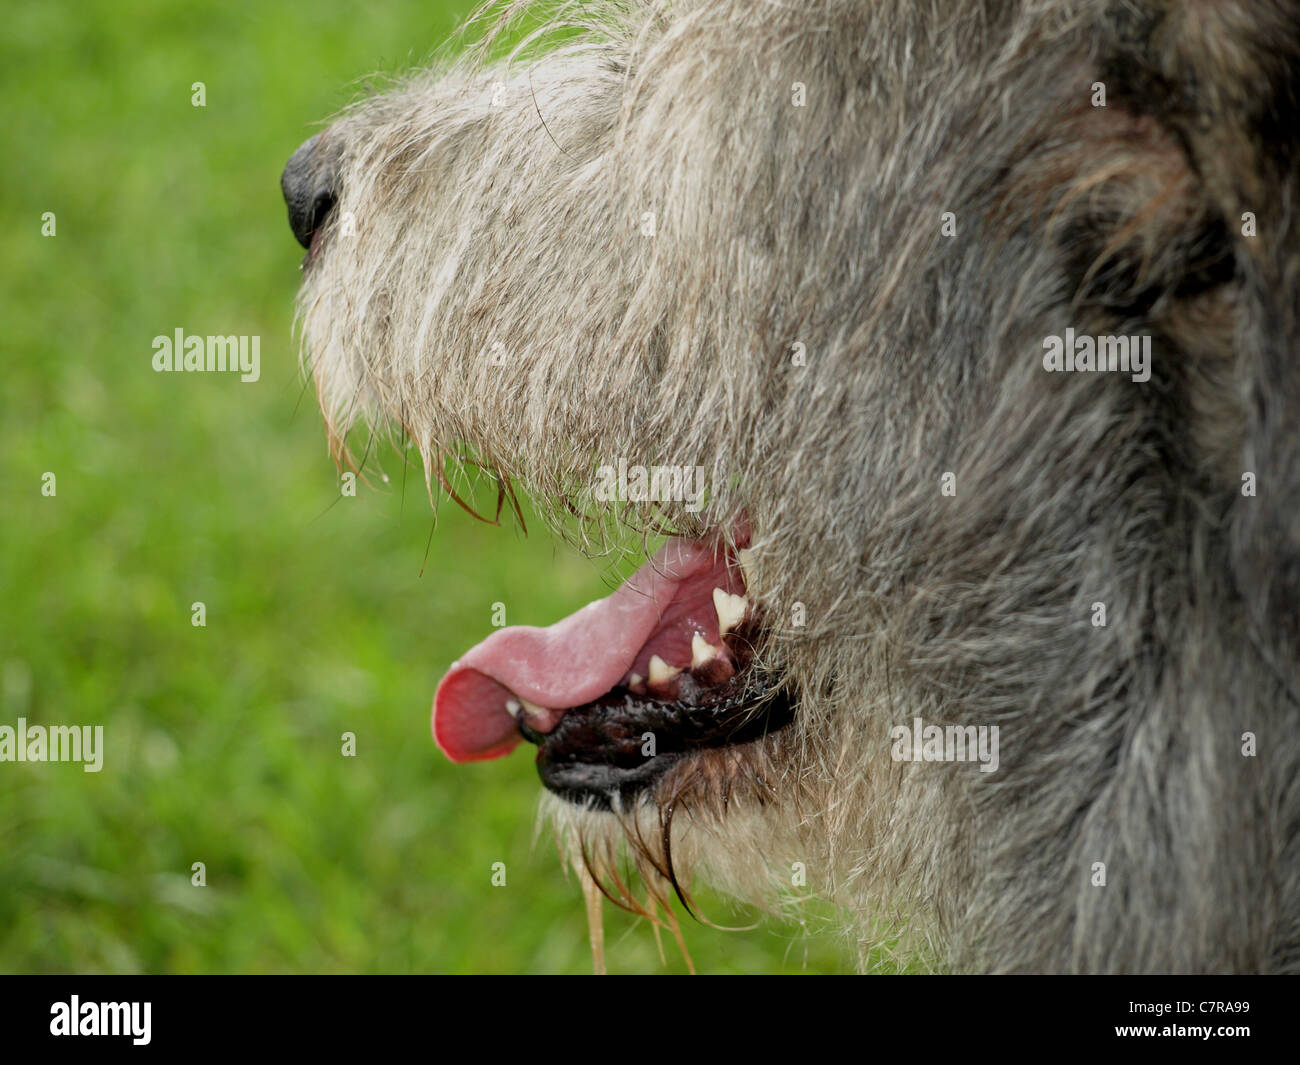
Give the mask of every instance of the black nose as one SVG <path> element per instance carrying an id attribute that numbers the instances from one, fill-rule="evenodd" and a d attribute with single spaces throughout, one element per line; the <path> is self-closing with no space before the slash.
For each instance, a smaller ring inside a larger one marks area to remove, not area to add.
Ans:
<path id="1" fill-rule="evenodd" d="M 283 172 L 281 181 L 282 191 L 288 208 L 289 222 L 295 237 L 303 247 L 309 248 L 313 234 L 322 226 L 339 195 L 338 178 L 339 151 L 336 144 L 322 143 L 322 134 L 317 134 L 299 147 L 290 158 Z"/>

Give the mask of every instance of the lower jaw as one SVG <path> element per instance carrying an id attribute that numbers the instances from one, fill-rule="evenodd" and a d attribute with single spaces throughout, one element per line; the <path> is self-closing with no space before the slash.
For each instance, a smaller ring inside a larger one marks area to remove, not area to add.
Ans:
<path id="1" fill-rule="evenodd" d="M 538 745 L 537 766 L 543 785 L 564 799 L 594 810 L 624 809 L 653 797 L 655 785 L 667 774 L 700 752 L 743 746 L 780 731 L 793 721 L 796 707 L 784 689 L 761 674 L 757 676 L 737 675 L 731 682 L 704 690 L 696 703 L 666 702 L 618 688 L 593 703 L 567 711 L 553 730 L 542 735 L 520 721 L 523 737 Z"/>

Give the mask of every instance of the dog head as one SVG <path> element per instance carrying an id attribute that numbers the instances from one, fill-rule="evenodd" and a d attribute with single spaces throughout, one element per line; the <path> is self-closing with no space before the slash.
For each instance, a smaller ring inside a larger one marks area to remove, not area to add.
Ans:
<path id="1" fill-rule="evenodd" d="M 309 249 L 299 315 L 336 455 L 356 418 L 399 425 L 446 488 L 446 457 L 466 454 L 497 478 L 503 502 L 520 486 L 587 546 L 617 525 L 671 536 L 614 594 L 547 628 L 506 628 L 464 654 L 437 689 L 433 733 L 453 760 L 495 759 L 528 740 L 561 820 L 576 827 L 577 858 L 636 906 L 614 868 L 613 840 L 627 836 L 656 895 L 687 853 L 737 883 L 804 853 L 825 868 L 825 891 L 869 900 L 876 885 L 903 911 L 936 903 L 955 913 L 1008 876 L 1056 877 L 1080 810 L 1098 809 L 1140 720 L 1167 730 L 1160 708 L 1175 699 L 1208 708 L 1242 683 L 1262 706 L 1295 697 L 1300 636 L 1300 393 L 1296 131 L 1300 21 L 1289 5 L 1265 3 L 830 4 L 807 10 L 703 1 L 602 16 L 533 63 L 444 63 L 354 107 L 295 155 L 283 179 L 295 234 Z M 1011 733 L 996 783 L 967 765 L 923 777 L 890 759 L 890 728 L 915 716 L 956 725 L 999 725 Z M 1200 691 L 1183 688 L 1194 641 L 1207 679 Z"/>

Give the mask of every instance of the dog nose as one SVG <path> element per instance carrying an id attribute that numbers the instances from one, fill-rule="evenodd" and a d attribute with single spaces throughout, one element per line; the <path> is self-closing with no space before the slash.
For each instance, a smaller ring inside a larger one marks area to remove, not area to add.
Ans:
<path id="1" fill-rule="evenodd" d="M 322 226 L 339 195 L 338 178 L 339 153 L 336 147 L 322 143 L 322 134 L 318 134 L 305 142 L 293 153 L 282 174 L 281 187 L 288 209 L 289 223 L 295 237 L 303 247 L 309 248 L 313 234 Z"/>

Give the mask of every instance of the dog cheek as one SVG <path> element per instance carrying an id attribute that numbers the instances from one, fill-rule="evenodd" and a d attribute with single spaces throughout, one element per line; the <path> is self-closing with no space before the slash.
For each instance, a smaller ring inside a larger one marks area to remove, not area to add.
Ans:
<path id="1" fill-rule="evenodd" d="M 1238 380 L 1233 398 L 1242 404 L 1243 444 L 1237 451 L 1239 480 L 1229 512 L 1230 565 L 1257 641 L 1294 691 L 1300 678 L 1300 465 L 1300 227 L 1290 206 L 1300 200 L 1300 11 L 1290 4 L 1229 5 L 1191 0 L 1184 3 L 1116 4 L 1110 11 L 1108 82 L 1120 95 L 1139 100 L 1185 149 L 1208 207 L 1220 219 L 1232 253 L 1237 297 L 1235 339 Z"/>
<path id="2" fill-rule="evenodd" d="M 1260 326 L 1253 331 L 1247 351 L 1251 367 L 1247 439 L 1242 465 L 1242 487 L 1232 531 L 1232 557 L 1235 576 L 1261 640 L 1273 650 L 1280 667 L 1286 670 L 1293 687 L 1300 678 L 1300 507 L 1296 506 L 1300 495 L 1300 335 L 1293 310 L 1280 305 L 1293 302 L 1295 290 L 1285 300 L 1277 289 L 1271 286 L 1257 288 L 1256 314 Z"/>

